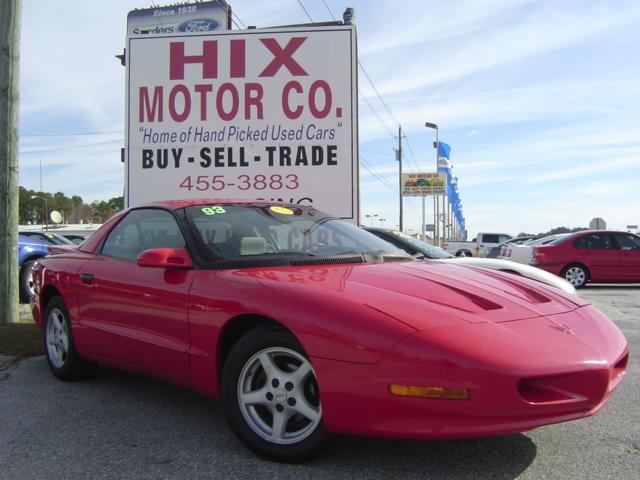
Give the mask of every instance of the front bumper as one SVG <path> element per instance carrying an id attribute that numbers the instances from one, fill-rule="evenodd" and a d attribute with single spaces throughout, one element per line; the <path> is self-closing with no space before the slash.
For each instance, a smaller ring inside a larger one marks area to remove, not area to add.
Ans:
<path id="1" fill-rule="evenodd" d="M 628 356 L 626 341 L 615 325 L 596 309 L 588 305 L 570 313 L 498 324 L 485 323 L 464 327 L 427 330 L 405 337 L 379 362 L 372 365 L 352 364 L 317 358 L 312 359 L 319 381 L 325 426 L 336 433 L 418 439 L 439 438 L 462 438 L 525 431 L 544 425 L 576 419 L 594 414 L 603 407 L 623 376 Z M 470 400 L 444 400 L 393 396 L 389 391 L 389 384 L 467 388 L 470 393 Z"/>

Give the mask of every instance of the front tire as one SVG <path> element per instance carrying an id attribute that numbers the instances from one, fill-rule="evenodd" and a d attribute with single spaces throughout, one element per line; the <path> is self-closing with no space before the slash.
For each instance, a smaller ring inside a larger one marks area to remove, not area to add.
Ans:
<path id="1" fill-rule="evenodd" d="M 37 260 L 31 260 L 23 263 L 20 270 L 19 279 L 19 297 L 21 303 L 29 303 L 31 298 L 34 294 L 33 269 Z"/>
<path id="2" fill-rule="evenodd" d="M 77 380 L 91 375 L 96 369 L 96 364 L 83 360 L 77 353 L 74 346 L 71 326 L 68 312 L 62 298 L 56 296 L 49 301 L 45 309 L 44 343 L 45 353 L 50 369 L 55 376 L 62 380 Z"/>
<path id="3" fill-rule="evenodd" d="M 569 282 L 575 289 L 581 288 L 585 286 L 589 280 L 589 275 L 587 269 L 582 265 L 574 264 L 566 267 L 563 271 L 563 278 Z"/>
<path id="4" fill-rule="evenodd" d="M 316 456 L 329 444 L 330 436 L 323 426 L 319 390 L 315 373 L 303 349 L 294 336 L 282 329 L 271 327 L 261 327 L 249 332 L 234 345 L 225 362 L 222 377 L 222 394 L 224 411 L 232 430 L 247 447 L 259 455 L 268 459 L 285 462 L 301 462 Z"/>

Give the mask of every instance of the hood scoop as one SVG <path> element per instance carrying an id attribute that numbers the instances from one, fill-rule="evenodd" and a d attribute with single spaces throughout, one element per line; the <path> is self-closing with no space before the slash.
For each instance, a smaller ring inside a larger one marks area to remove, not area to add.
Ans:
<path id="1" fill-rule="evenodd" d="M 551 303 L 552 299 L 545 295 L 519 282 L 516 282 L 504 277 L 493 274 L 493 272 L 487 272 L 487 274 L 507 284 L 512 288 L 522 293 L 531 303 L 538 304 Z"/>
<path id="2" fill-rule="evenodd" d="M 485 311 L 498 310 L 504 308 L 500 305 L 487 299 L 464 290 L 435 280 L 429 280 L 433 283 L 437 284 L 466 298 L 479 308 Z M 437 303 L 462 310 L 465 310 L 449 303 L 447 303 L 434 301 L 432 298 L 427 300 L 432 303 Z"/>

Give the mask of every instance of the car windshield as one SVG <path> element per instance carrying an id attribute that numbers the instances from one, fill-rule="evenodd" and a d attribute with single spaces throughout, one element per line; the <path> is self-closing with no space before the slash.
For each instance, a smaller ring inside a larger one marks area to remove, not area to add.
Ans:
<path id="1" fill-rule="evenodd" d="M 347 222 L 337 219 L 310 207 L 273 205 L 265 204 L 221 204 L 186 207 L 184 211 L 185 219 L 197 243 L 198 255 L 205 264 L 226 261 L 242 261 L 261 259 L 291 259 L 291 257 L 322 257 L 375 254 L 378 259 L 412 259 L 409 255 L 375 236 Z"/>
<path id="2" fill-rule="evenodd" d="M 453 255 L 435 246 L 429 244 L 421 240 L 399 231 L 394 231 L 391 233 L 402 241 L 408 243 L 423 254 L 430 259 L 434 259 L 451 258 Z"/>

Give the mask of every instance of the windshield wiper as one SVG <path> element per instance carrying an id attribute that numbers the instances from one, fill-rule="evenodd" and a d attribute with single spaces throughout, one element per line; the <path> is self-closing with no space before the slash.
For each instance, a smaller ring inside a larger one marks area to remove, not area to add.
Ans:
<path id="1" fill-rule="evenodd" d="M 309 252 L 293 251 L 281 251 L 277 252 L 268 252 L 264 255 L 293 255 L 304 256 L 315 257 L 319 255 L 317 255 Z"/>

